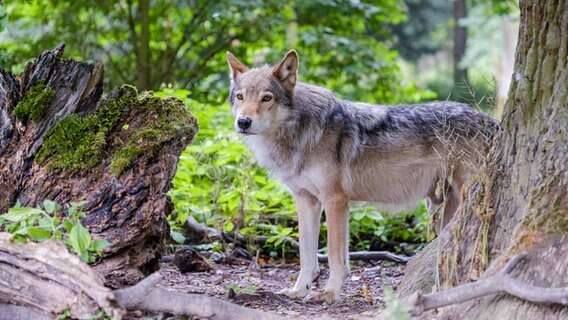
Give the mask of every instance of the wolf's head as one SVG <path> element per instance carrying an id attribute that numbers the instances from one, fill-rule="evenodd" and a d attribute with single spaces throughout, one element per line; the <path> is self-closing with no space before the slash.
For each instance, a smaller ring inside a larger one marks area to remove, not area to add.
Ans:
<path id="1" fill-rule="evenodd" d="M 230 100 L 235 118 L 234 126 L 236 131 L 244 135 L 265 135 L 278 129 L 289 116 L 295 86 L 297 81 L 298 55 L 293 49 L 275 66 L 266 66 L 250 69 L 242 63 L 229 52 L 227 52 L 227 58 L 230 69 L 231 85 Z"/>

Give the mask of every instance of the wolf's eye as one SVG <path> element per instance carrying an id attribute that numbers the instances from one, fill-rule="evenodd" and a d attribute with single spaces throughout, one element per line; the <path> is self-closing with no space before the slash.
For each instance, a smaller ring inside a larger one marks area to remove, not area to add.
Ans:
<path id="1" fill-rule="evenodd" d="M 262 99 L 263 102 L 267 102 L 273 99 L 272 98 L 272 97 L 268 95 L 265 95 Z"/>
<path id="2" fill-rule="evenodd" d="M 243 100 L 243 95 L 241 94 L 237 94 L 236 96 L 238 100 Z"/>

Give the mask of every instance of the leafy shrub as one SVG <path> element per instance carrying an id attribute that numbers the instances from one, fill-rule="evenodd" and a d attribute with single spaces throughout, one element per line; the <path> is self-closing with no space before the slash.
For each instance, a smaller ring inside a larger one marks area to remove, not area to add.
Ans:
<path id="1" fill-rule="evenodd" d="M 63 216 L 61 206 L 54 202 L 46 199 L 43 203 L 43 208 L 39 206 L 35 208 L 27 207 L 22 207 L 18 204 L 14 207 L 9 209 L 8 213 L 0 214 L 0 228 L 10 233 L 13 241 L 24 243 L 31 240 L 40 242 L 50 239 L 60 240 L 69 248 L 78 255 L 81 260 L 86 263 L 95 261 L 97 257 L 102 253 L 102 249 L 109 245 L 108 241 L 101 239 L 93 239 L 87 229 L 79 221 L 86 215 L 81 209 L 85 202 L 71 202 L 67 212 L 67 216 Z"/>

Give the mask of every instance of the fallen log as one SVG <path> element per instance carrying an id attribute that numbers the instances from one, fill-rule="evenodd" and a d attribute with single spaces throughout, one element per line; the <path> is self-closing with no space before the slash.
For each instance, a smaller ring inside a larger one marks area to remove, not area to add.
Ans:
<path id="1" fill-rule="evenodd" d="M 113 291 L 104 285 L 99 275 L 76 256 L 68 252 L 67 248 L 59 242 L 51 240 L 40 243 L 29 243 L 25 244 L 11 243 L 11 236 L 6 233 L 0 233 L 0 319 L 53 319 L 66 312 L 70 317 L 79 319 L 94 318 L 103 310 L 107 317 L 120 319 L 128 311 L 140 310 L 160 313 L 165 312 L 177 315 L 194 316 L 207 319 L 238 319 L 280 319 L 279 316 L 247 308 L 214 298 L 196 294 L 183 294 L 168 291 L 157 286 L 161 278 L 159 272 L 153 274 L 134 286 Z"/>

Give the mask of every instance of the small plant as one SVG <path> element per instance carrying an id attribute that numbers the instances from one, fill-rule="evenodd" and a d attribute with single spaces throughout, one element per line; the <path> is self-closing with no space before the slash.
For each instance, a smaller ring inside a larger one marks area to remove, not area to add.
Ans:
<path id="1" fill-rule="evenodd" d="M 81 224 L 80 219 L 86 215 L 81 209 L 85 202 L 71 202 L 66 215 L 64 217 L 60 205 L 55 202 L 49 200 L 45 200 L 42 205 L 35 208 L 27 207 L 21 207 L 19 203 L 14 207 L 9 209 L 8 213 L 0 214 L 0 228 L 10 233 L 14 242 L 24 243 L 30 241 L 35 241 L 39 242 L 51 239 L 59 240 L 66 244 L 72 251 L 76 253 L 83 262 L 87 263 L 96 261 L 97 257 L 101 255 L 102 249 L 109 245 L 108 241 L 101 239 L 93 239 L 88 230 Z"/>
<path id="2" fill-rule="evenodd" d="M 242 287 L 236 284 L 225 285 L 225 290 L 228 291 L 232 289 L 235 293 L 243 293 L 252 294 L 256 293 L 257 289 L 258 288 L 254 285 L 253 285 Z"/>
<path id="3" fill-rule="evenodd" d="M 412 319 L 410 312 L 410 308 L 406 305 L 400 299 L 396 297 L 392 289 L 390 288 L 385 288 L 384 292 L 385 294 L 385 301 L 386 305 L 385 309 L 381 314 L 380 319 L 387 319 L 408 320 Z"/>

